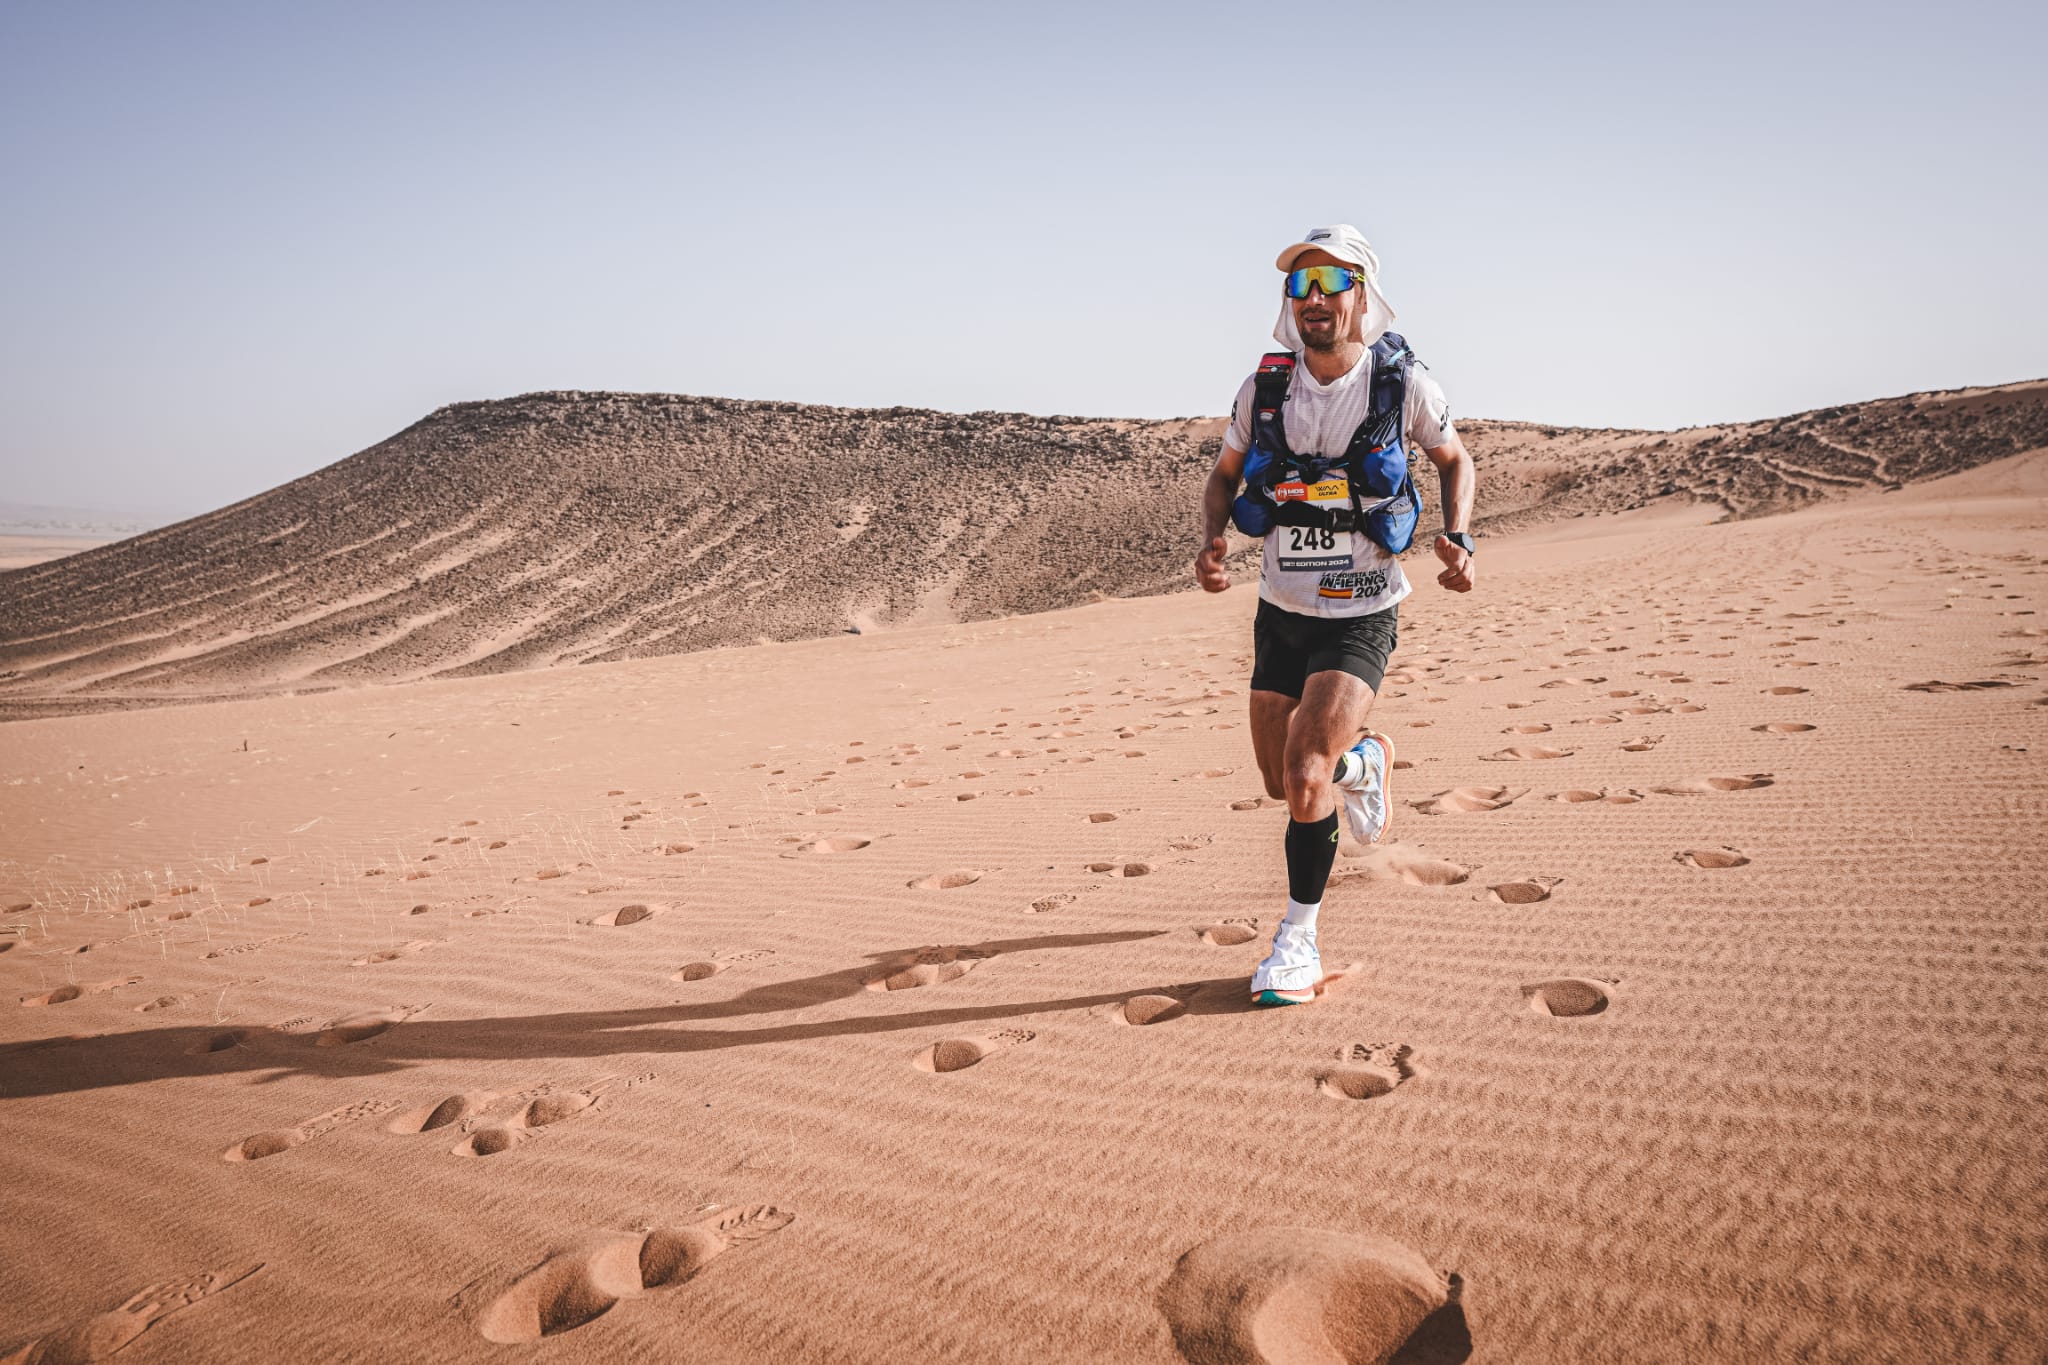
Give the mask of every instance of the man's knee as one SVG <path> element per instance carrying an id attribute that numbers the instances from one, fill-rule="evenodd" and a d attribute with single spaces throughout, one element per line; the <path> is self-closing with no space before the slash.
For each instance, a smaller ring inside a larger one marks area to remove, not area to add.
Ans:
<path id="1" fill-rule="evenodd" d="M 1303 807 L 1319 805 L 1326 789 L 1332 785 L 1334 761 L 1319 755 L 1309 755 L 1289 762 L 1285 770 L 1283 791 L 1271 794 L 1287 799 L 1291 805 Z"/>

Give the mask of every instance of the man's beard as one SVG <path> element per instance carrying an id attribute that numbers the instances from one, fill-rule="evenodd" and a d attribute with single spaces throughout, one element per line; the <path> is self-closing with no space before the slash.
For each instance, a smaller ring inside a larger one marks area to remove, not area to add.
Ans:
<path id="1" fill-rule="evenodd" d="M 1335 351 L 1348 340 L 1336 331 L 1334 317 L 1313 324 L 1301 318 L 1296 318 L 1296 327 L 1307 349 L 1319 352 Z M 1312 334 L 1309 328 L 1313 325 L 1320 329 L 1318 333 Z"/>

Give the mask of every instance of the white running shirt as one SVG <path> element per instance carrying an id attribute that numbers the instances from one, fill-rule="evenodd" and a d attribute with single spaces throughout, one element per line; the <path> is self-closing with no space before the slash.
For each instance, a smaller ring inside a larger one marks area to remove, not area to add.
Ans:
<path id="1" fill-rule="evenodd" d="M 1362 532 L 1332 532 L 1277 526 L 1265 539 L 1259 594 L 1280 609 L 1318 618 L 1350 618 L 1384 611 L 1404 599 L 1412 589 L 1398 561 Z M 1290 449 L 1302 455 L 1341 455 L 1367 412 L 1373 363 L 1371 348 L 1352 370 L 1326 385 L 1315 380 L 1304 363 L 1297 364 L 1281 415 Z M 1412 449 L 1441 446 L 1454 434 L 1447 403 L 1440 387 L 1419 361 L 1412 366 L 1405 404 L 1406 435 Z M 1235 400 L 1225 442 L 1234 453 L 1250 450 L 1255 377 L 1245 379 Z M 1309 490 L 1311 501 L 1349 507 L 1348 487 L 1341 470 Z"/>

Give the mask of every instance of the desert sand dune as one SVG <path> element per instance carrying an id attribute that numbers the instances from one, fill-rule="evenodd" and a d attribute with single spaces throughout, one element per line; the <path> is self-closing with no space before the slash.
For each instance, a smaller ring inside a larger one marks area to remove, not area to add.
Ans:
<path id="1" fill-rule="evenodd" d="M 498 673 L 939 622 L 976 620 L 1185 588 L 1190 551 L 1184 526 L 1221 434 L 1220 419 L 1151 422 L 818 407 L 659 395 L 556 392 L 446 407 L 386 441 L 312 475 L 214 513 L 52 562 L 0 573 L 0 717 L 67 714 L 109 707 Z M 1745 518 L 1937 476 L 2048 444 L 2048 382 L 1878 400 L 1763 422 L 1662 433 L 1569 429 L 1485 420 L 1460 424 L 1486 479 L 1480 530 L 1493 532 L 1675 500 Z"/>
<path id="2" fill-rule="evenodd" d="M 1399 736 L 1393 839 L 1341 851 L 1321 930 L 1326 962 L 1359 964 L 1312 1006 L 1254 1011 L 1244 987 L 1282 905 L 1281 806 L 1262 795 L 1244 729 L 1253 591 L 1176 592 L 983 621 L 955 595 L 930 620 L 852 637 L 819 604 L 819 639 L 481 675 L 480 635 L 379 676 L 467 673 L 404 685 L 24 720 L 0 728 L 0 1111 L 9 1159 L 0 1360 L 479 1360 L 1210 1361 L 1487 1361 L 2024 1360 L 2048 1337 L 2042 989 L 2048 897 L 2048 452 L 1877 492 L 1722 522 L 1670 505 L 1561 521 L 1487 542 L 1473 596 L 1418 589 L 1374 724 Z M 312 621 L 301 591 L 375 603 L 377 556 L 450 565 L 512 524 L 477 498 L 421 544 L 316 507 L 330 470 L 267 511 L 262 500 L 203 523 L 5 580 L 15 622 L 76 587 L 38 686 L 92 696 L 117 654 L 176 690 L 304 683 L 297 627 L 266 638 L 249 612 Z M 525 663 L 662 646 L 630 603 L 602 624 L 533 632 Z M 468 411 L 478 443 L 506 498 L 543 502 L 542 461 L 514 461 L 517 403 Z M 293 519 L 335 555 L 324 590 L 237 528 Z M 440 503 L 418 449 L 358 457 L 425 515 Z M 929 570 L 988 609 L 1055 600 L 953 577 Z M 556 546 L 602 542 L 589 483 Z M 178 632 L 191 673 L 122 641 Z M 247 646 L 205 647 L 197 622 L 234 619 Z M 664 583 L 663 552 L 635 541 L 626 560 Z M 564 569 L 533 589 L 595 604 Z M 1875 440 L 1895 478 L 1930 462 Z M 734 409 L 764 430 L 806 415 Z M 711 535 L 679 506 L 677 544 Z M 524 403 L 595 414 L 613 399 Z M 331 661 L 370 641 L 333 632 Z"/>

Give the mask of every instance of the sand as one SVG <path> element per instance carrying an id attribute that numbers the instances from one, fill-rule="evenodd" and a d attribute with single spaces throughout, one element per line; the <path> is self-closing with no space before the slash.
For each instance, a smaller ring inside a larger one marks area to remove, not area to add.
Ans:
<path id="1" fill-rule="evenodd" d="M 1340 1360 L 2025 1360 L 2048 1338 L 2042 1039 L 2048 735 L 2048 453 L 1933 481 L 1731 524 L 1668 505 L 1487 542 L 1471 597 L 1418 588 L 1374 723 L 1398 744 L 1393 842 L 1344 852 L 1321 923 L 1325 960 L 1358 968 L 1313 1006 L 1254 1012 L 1243 987 L 1282 906 L 1281 809 L 1260 792 L 1243 724 L 1253 589 L 1106 602 L 1033 616 L 387 687 L 26 721 L 0 727 L 1 1114 L 9 1159 L 0 1360 L 396 1360 L 1005 1361 Z"/>

